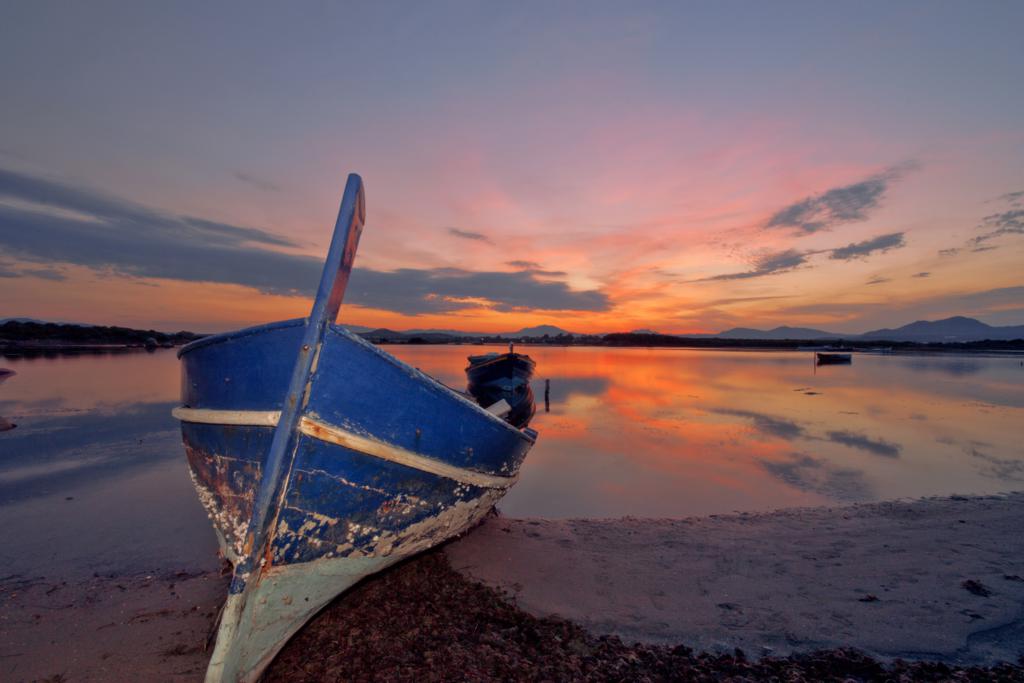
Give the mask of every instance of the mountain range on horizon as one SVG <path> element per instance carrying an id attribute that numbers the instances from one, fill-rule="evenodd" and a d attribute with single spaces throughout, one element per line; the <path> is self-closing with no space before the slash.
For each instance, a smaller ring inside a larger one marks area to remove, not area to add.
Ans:
<path id="1" fill-rule="evenodd" d="M 909 342 L 964 342 L 990 340 L 1001 341 L 1024 338 L 1024 325 L 1010 326 L 992 326 L 972 318 L 961 316 L 955 316 L 935 321 L 920 320 L 895 328 L 882 328 L 859 334 L 836 333 L 810 328 L 781 326 L 768 330 L 745 328 L 734 328 L 717 334 L 701 335 L 680 335 L 730 339 L 809 340 L 849 340 Z"/>
<path id="2" fill-rule="evenodd" d="M 1008 326 L 993 326 L 966 316 L 955 316 L 935 321 L 920 320 L 895 328 L 882 328 L 859 334 L 837 333 L 813 328 L 781 326 L 766 330 L 754 328 L 737 327 L 717 333 L 667 334 L 662 336 L 700 339 L 824 341 L 828 340 L 914 342 L 941 342 L 1004 341 L 1024 338 L 1024 325 Z M 581 335 L 553 325 L 544 324 L 501 333 L 469 332 L 451 329 L 412 329 L 400 331 L 347 324 L 341 324 L 352 332 L 370 339 L 388 341 L 407 341 L 415 337 L 431 342 L 439 342 L 454 338 L 529 338 L 556 337 L 561 335 L 582 336 L 599 336 L 603 335 Z M 0 325 L 11 322 L 45 324 L 46 321 L 23 317 L 0 319 Z M 663 335 L 650 329 L 637 329 L 629 333 L 638 335 Z M 91 327 L 80 323 L 56 322 L 51 324 Z"/>

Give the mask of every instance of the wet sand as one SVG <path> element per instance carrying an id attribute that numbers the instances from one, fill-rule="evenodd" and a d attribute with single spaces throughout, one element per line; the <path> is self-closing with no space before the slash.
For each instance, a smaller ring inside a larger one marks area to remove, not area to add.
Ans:
<path id="1" fill-rule="evenodd" d="M 209 655 L 202 649 L 229 582 L 215 572 L 191 573 L 183 571 L 159 575 L 105 576 L 75 581 L 52 580 L 41 577 L 0 576 L 0 681 L 201 681 Z"/>
<path id="2" fill-rule="evenodd" d="M 1023 493 L 997 497 L 941 499 L 676 520 L 522 520 L 493 517 L 464 537 L 367 582 L 330 606 L 286 648 L 269 672 L 270 680 L 367 679 L 377 674 L 392 680 L 444 679 L 449 676 L 606 679 L 753 676 L 878 678 L 898 674 L 924 680 L 943 680 L 958 674 L 952 667 L 1016 662 L 1024 652 L 1024 501 Z M 82 681 L 201 680 L 208 653 L 202 649 L 228 581 L 214 573 L 174 572 L 159 576 L 99 577 L 73 583 L 25 576 L 0 576 L 0 679 L 14 681 L 55 680 Z M 995 670 L 965 670 L 958 675 L 1024 680 L 1024 669 L 1014 667 Z M 856 647 L 868 656 L 833 649 L 825 654 L 807 655 L 820 649 Z M 891 657 L 942 664 L 893 664 Z"/>
<path id="3" fill-rule="evenodd" d="M 1024 494 L 973 498 L 960 497 L 675 520 L 531 520 L 493 519 L 446 549 L 454 569 L 510 593 L 521 608 L 536 615 L 558 614 L 594 632 L 650 643 L 682 643 L 698 649 L 784 654 L 821 648 L 854 647 L 882 658 L 899 657 L 967 663 L 1016 662 L 1024 653 Z"/>

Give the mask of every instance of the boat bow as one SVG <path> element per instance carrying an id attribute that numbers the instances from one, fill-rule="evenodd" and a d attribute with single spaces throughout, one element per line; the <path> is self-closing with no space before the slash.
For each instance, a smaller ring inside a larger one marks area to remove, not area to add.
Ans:
<path id="1" fill-rule="evenodd" d="M 468 529 L 482 517 L 517 479 L 519 466 L 536 437 L 536 431 L 517 429 L 468 399 L 335 325 L 364 222 L 363 187 L 358 175 L 349 178 L 312 311 L 308 319 L 280 322 L 200 340 L 181 349 L 183 406 L 176 409 L 194 483 L 234 571 L 206 678 L 207 683 L 255 681 L 295 631 L 334 597 L 364 577 Z"/>

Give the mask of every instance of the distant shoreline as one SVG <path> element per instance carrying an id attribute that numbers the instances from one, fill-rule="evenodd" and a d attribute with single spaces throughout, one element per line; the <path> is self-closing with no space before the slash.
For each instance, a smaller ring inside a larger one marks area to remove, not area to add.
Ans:
<path id="1" fill-rule="evenodd" d="M 832 351 L 837 350 L 824 343 L 819 345 L 807 340 L 735 340 L 715 338 L 684 340 L 677 343 L 653 343 L 606 341 L 567 342 L 548 342 L 526 339 L 499 339 L 483 342 L 484 346 L 498 346 L 513 343 L 518 346 L 563 348 L 572 347 L 607 348 L 667 348 L 721 350 Z M 1024 340 L 1005 341 L 953 342 L 942 343 L 898 342 L 869 343 L 865 342 L 847 343 L 843 346 L 853 351 L 872 354 L 915 352 L 995 352 L 1024 353 Z M 374 341 L 379 346 L 449 345 L 466 346 L 481 345 L 474 342 L 461 341 Z"/>
<path id="2" fill-rule="evenodd" d="M 0 354 L 7 357 L 36 357 L 42 355 L 67 355 L 117 353 L 138 349 L 172 348 L 206 336 L 186 331 L 167 333 L 158 331 L 106 326 L 67 325 L 54 323 L 9 321 L 0 326 Z"/>
<path id="3" fill-rule="evenodd" d="M 531 347 L 677 348 L 688 349 L 809 351 L 834 350 L 838 346 L 861 353 L 892 353 L 979 352 L 1024 353 L 1024 339 L 941 342 L 870 340 L 824 338 L 818 339 L 763 339 L 708 337 L 688 337 L 651 333 L 614 333 L 603 335 L 565 335 L 534 337 L 456 337 L 451 335 L 391 333 L 386 335 L 373 331 L 358 333 L 361 337 L 377 345 L 450 345 L 473 346 L 516 344 Z M 119 327 L 9 321 L 0 326 L 0 355 L 8 357 L 118 353 L 138 349 L 174 348 L 209 335 L 183 331 L 170 333 Z"/>
<path id="4" fill-rule="evenodd" d="M 67 356 L 102 355 L 115 355 L 180 347 L 184 343 L 163 343 L 151 346 L 141 343 L 113 344 L 88 344 L 57 342 L 0 342 L 0 356 L 10 359 Z M 762 341 L 754 340 L 730 341 L 700 340 L 705 343 L 664 345 L 592 343 L 556 344 L 525 340 L 513 342 L 518 346 L 532 348 L 571 348 L 660 349 L 693 350 L 806 352 L 810 354 L 816 351 L 802 342 L 790 344 L 773 340 Z M 849 345 L 852 352 L 870 355 L 935 355 L 939 354 L 966 355 L 984 353 L 1002 355 L 1009 357 L 1024 356 L 1024 342 L 1004 342 L 992 343 L 979 342 L 975 343 L 924 344 L 912 343 L 893 344 L 892 348 L 880 350 L 873 346 Z M 471 342 L 373 342 L 379 346 L 480 346 Z M 509 342 L 503 340 L 485 343 L 486 346 L 501 346 Z"/>

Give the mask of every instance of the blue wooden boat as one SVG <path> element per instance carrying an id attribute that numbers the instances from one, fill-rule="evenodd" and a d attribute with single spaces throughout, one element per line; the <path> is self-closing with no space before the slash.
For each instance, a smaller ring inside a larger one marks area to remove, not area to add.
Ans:
<path id="1" fill-rule="evenodd" d="M 482 518 L 516 480 L 520 464 L 536 438 L 536 431 L 516 428 L 456 392 L 334 324 L 353 263 L 364 220 L 362 179 L 350 174 L 313 308 L 308 318 L 273 323 L 198 340 L 180 349 L 183 405 L 173 412 L 180 419 L 187 458 L 198 495 L 211 519 L 223 553 L 235 567 L 206 678 L 207 683 L 255 681 L 292 634 L 329 601 L 362 578 L 466 530 Z"/>
<path id="2" fill-rule="evenodd" d="M 522 428 L 527 426 L 535 413 L 535 400 L 529 382 L 535 368 L 535 362 L 527 355 L 514 353 L 514 348 L 510 343 L 509 352 L 504 354 L 491 353 L 479 355 L 472 355 L 468 357 L 470 365 L 465 368 L 468 381 L 467 390 L 479 403 L 491 412 L 495 412 L 493 408 L 503 401 L 505 409 L 496 413 L 504 417 L 508 422 L 517 427 Z"/>

